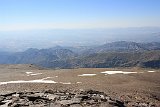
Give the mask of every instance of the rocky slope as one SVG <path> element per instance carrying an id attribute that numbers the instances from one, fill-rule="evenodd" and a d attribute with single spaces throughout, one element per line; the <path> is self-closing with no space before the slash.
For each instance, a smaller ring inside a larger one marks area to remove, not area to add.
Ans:
<path id="1" fill-rule="evenodd" d="M 63 91 L 59 91 L 47 90 L 49 91 L 37 92 L 11 92 L 1 93 L 0 98 L 0 106 L 7 107 L 22 107 L 26 106 L 33 107 L 124 107 L 128 106 L 139 107 L 153 107 L 157 106 L 155 105 L 151 102 L 146 103 L 142 102 L 136 102 L 124 101 L 121 99 L 116 98 L 112 98 L 103 92 L 96 91 L 92 90 L 88 90 L 70 91 L 67 90 Z"/>

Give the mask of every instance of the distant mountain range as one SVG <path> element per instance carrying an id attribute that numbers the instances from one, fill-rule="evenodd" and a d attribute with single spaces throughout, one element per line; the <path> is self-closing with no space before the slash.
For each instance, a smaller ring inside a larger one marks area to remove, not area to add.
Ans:
<path id="1" fill-rule="evenodd" d="M 35 49 L 31 48 L 23 52 L 11 53 L 4 52 L 0 52 L 0 64 L 34 64 L 45 67 L 52 68 L 68 68 L 87 67 L 92 68 L 92 67 L 96 68 L 115 67 L 135 67 L 135 66 L 151 68 L 160 68 L 160 42 L 143 43 L 129 42 L 123 41 L 119 41 L 117 42 L 107 43 L 103 45 L 99 46 L 85 47 L 86 46 L 76 47 L 65 47 L 57 46 L 52 48 L 46 49 Z"/>
<path id="2" fill-rule="evenodd" d="M 21 52 L 26 50 L 29 48 L 45 49 L 51 47 L 58 46 L 56 45 L 67 46 L 92 46 L 105 44 L 107 42 L 124 41 L 149 43 L 150 42 L 160 42 L 160 27 L 130 27 L 128 28 L 115 28 L 95 29 L 60 29 L 40 30 L 20 31 L 9 31 L 11 32 L 3 31 L 5 32 L 0 31 L 1 38 L 0 39 L 0 50 L 14 52 Z"/>

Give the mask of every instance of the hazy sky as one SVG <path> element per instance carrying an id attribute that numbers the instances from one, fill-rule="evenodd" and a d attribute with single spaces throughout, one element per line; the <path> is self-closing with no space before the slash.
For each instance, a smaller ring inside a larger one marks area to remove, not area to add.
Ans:
<path id="1" fill-rule="evenodd" d="M 41 29 L 81 29 L 104 28 L 125 27 L 129 27 L 160 26 L 160 0 L 0 0 L 0 31 L 24 30 Z"/>
<path id="2" fill-rule="evenodd" d="M 57 45 L 68 46 L 93 45 L 102 44 L 106 42 L 117 41 L 125 40 L 142 42 L 153 41 L 160 41 L 160 35 L 160 0 L 0 0 L 0 51 L 22 51 L 29 48 L 45 48 L 52 47 Z"/>

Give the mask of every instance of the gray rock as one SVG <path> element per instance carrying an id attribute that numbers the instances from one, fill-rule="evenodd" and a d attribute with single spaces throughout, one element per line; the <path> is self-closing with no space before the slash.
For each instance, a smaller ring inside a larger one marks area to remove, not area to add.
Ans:
<path id="1" fill-rule="evenodd" d="M 68 100 L 69 99 L 68 96 L 66 96 L 62 95 L 64 96 L 60 96 L 60 100 Z"/>
<path id="2" fill-rule="evenodd" d="M 88 104 L 92 105 L 98 103 L 94 101 L 96 100 L 91 99 L 93 100 L 88 100 L 87 99 L 86 104 Z"/>
<path id="3" fill-rule="evenodd" d="M 13 96 L 11 95 L 16 94 L 16 92 L 7 91 L 5 92 L 0 92 L 0 95 L 3 96 Z"/>
<path id="4" fill-rule="evenodd" d="M 80 103 L 82 99 L 80 98 L 73 98 L 70 100 L 74 103 L 72 104 L 79 104 Z"/>
<path id="5" fill-rule="evenodd" d="M 108 107 L 113 106 L 124 107 L 124 106 L 123 102 L 113 99 L 112 99 L 104 93 L 102 92 L 91 90 L 86 91 L 84 90 L 79 92 L 79 91 L 70 92 L 68 91 L 53 91 L 49 90 L 51 91 L 39 92 L 21 92 L 17 93 L 13 92 L 4 93 L 0 96 L 0 100 L 1 102 L 0 107 L 8 107 L 6 106 L 15 107 L 21 107 L 25 106 L 34 107 Z M 143 104 L 137 104 L 145 107 L 146 105 L 142 103 Z"/>
<path id="6" fill-rule="evenodd" d="M 34 96 L 44 97 L 47 96 L 43 93 L 35 93 Z"/>
<path id="7" fill-rule="evenodd" d="M 61 104 L 54 103 L 50 103 L 50 105 L 49 103 L 47 107 L 62 107 Z"/>
<path id="8" fill-rule="evenodd" d="M 0 96 L 0 102 L 4 100 L 4 97 L 2 96 Z"/>
<path id="9" fill-rule="evenodd" d="M 80 98 L 73 98 L 70 100 L 63 100 L 59 102 L 60 104 L 65 105 L 78 104 L 80 104 L 81 100 Z"/>
<path id="10" fill-rule="evenodd" d="M 73 104 L 75 105 L 70 105 L 70 107 L 84 107 L 82 105 L 78 104 Z"/>
<path id="11" fill-rule="evenodd" d="M 53 94 L 57 95 L 61 95 L 61 96 L 66 94 L 64 93 L 58 92 Z"/>
<path id="12" fill-rule="evenodd" d="M 0 107 L 8 107 L 11 102 L 12 104 L 12 100 L 7 100 L 3 101 L 3 103 Z"/>
<path id="13" fill-rule="evenodd" d="M 113 106 L 106 102 L 104 103 L 102 103 L 98 106 L 101 107 L 113 107 Z"/>
<path id="14" fill-rule="evenodd" d="M 89 97 L 90 96 L 81 94 L 79 95 L 74 96 L 77 98 L 81 98 L 82 100 L 89 99 Z"/>
<path id="15" fill-rule="evenodd" d="M 58 95 L 48 94 L 46 98 L 50 99 L 48 100 L 53 100 L 53 101 L 60 98 L 59 97 Z"/>
<path id="16" fill-rule="evenodd" d="M 58 102 L 56 102 L 62 105 L 68 105 L 72 104 L 72 101 L 70 100 L 63 100 Z"/>

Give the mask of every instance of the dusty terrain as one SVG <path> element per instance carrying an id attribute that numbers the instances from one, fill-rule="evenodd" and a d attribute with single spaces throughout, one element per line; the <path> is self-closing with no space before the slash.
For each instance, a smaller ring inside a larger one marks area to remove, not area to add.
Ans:
<path id="1" fill-rule="evenodd" d="M 126 106 L 135 106 L 137 105 L 135 104 L 140 104 L 136 106 L 144 107 L 154 106 L 159 107 L 160 105 L 160 71 L 159 69 L 153 70 L 155 69 L 130 68 L 89 68 L 67 69 L 59 69 L 55 70 L 45 69 L 40 68 L 33 65 L 0 65 L 0 90 L 1 94 L 5 93 L 6 92 L 37 92 L 35 91 L 41 92 L 45 90 L 55 90 L 63 91 L 65 90 L 69 91 L 88 90 L 96 90 L 102 92 L 103 92 L 108 96 L 109 96 L 113 99 L 118 99 L 118 100 L 126 103 Z M 127 74 L 120 73 L 114 74 L 107 74 L 101 73 L 105 71 L 119 71 L 130 72 Z M 135 73 L 129 73 L 131 72 L 137 72 Z M 81 75 L 84 74 L 86 75 Z"/>

